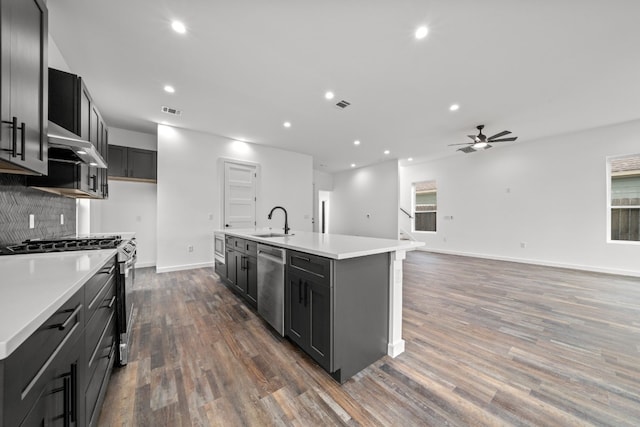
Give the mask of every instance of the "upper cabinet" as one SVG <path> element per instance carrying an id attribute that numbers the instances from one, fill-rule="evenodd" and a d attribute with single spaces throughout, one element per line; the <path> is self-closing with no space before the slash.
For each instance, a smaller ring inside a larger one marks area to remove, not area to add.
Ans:
<path id="1" fill-rule="evenodd" d="M 108 163 L 108 129 L 82 78 L 74 74 L 55 69 L 48 68 L 48 118 L 50 122 L 55 124 L 74 135 L 80 140 L 91 142 L 89 145 Z M 107 169 L 97 167 L 88 163 L 71 162 L 55 157 L 50 156 L 49 168 L 50 172 L 48 177 L 33 177 L 27 181 L 30 186 L 54 193 L 76 198 L 87 198 L 102 199 L 108 197 L 108 188 Z"/>
<path id="2" fill-rule="evenodd" d="M 47 173 L 48 165 L 46 132 L 47 106 L 47 47 L 48 35 L 46 6 L 42 0 L 0 0 L 0 67 L 1 71 L 0 94 L 0 172 L 38 175 Z"/>
<path id="3" fill-rule="evenodd" d="M 111 179 L 132 181 L 149 182 L 157 182 L 157 155 L 156 151 L 113 145 L 109 145 L 108 151 L 109 153 L 109 163 L 108 174 Z"/>

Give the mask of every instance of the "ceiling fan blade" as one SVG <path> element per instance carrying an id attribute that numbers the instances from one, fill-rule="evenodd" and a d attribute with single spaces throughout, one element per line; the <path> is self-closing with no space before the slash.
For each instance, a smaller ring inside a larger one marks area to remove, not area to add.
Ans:
<path id="1" fill-rule="evenodd" d="M 489 139 L 487 140 L 492 140 L 496 138 L 499 138 L 503 136 L 511 133 L 510 131 L 506 130 L 487 138 Z"/>
<path id="2" fill-rule="evenodd" d="M 466 147 L 460 148 L 456 151 L 461 151 L 465 153 L 469 153 L 477 151 L 472 147 L 470 146 Z"/>
<path id="3" fill-rule="evenodd" d="M 451 146 L 466 145 L 470 145 L 474 143 L 459 143 L 457 144 L 450 144 L 447 146 Z"/>
<path id="4" fill-rule="evenodd" d="M 489 144 L 484 148 L 485 150 L 488 149 L 492 148 L 492 145 L 489 145 Z"/>
<path id="5" fill-rule="evenodd" d="M 477 136 L 475 135 L 466 135 L 470 138 L 475 142 L 477 142 Z"/>
<path id="6" fill-rule="evenodd" d="M 493 143 L 498 142 L 507 142 L 514 141 L 519 137 L 508 137 L 510 138 L 505 138 L 493 140 L 489 141 L 489 142 Z"/>

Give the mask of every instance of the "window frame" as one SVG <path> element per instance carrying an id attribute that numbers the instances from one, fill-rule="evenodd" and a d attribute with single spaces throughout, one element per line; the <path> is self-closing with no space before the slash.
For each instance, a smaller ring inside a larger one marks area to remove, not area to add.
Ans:
<path id="1" fill-rule="evenodd" d="M 438 194 L 437 181 L 434 179 L 429 179 L 427 180 L 423 180 L 412 183 L 411 188 L 411 211 L 412 215 L 411 224 L 412 233 L 416 233 L 437 234 L 438 230 L 437 207 L 437 200 Z M 417 214 L 416 209 L 417 205 L 416 200 L 416 186 L 421 183 L 425 183 L 426 182 L 433 182 L 435 187 L 433 191 L 436 195 L 436 209 L 428 211 L 422 211 L 419 213 L 435 213 L 435 230 L 416 230 L 416 224 Z"/>
<path id="2" fill-rule="evenodd" d="M 640 205 L 632 205 L 616 206 L 612 205 L 612 161 L 622 159 L 636 157 L 640 157 L 640 153 L 631 154 L 614 156 L 608 156 L 606 159 L 606 235 L 606 243 L 614 244 L 631 245 L 640 246 L 640 240 L 618 240 L 612 239 L 612 209 L 631 208 L 640 208 Z"/>

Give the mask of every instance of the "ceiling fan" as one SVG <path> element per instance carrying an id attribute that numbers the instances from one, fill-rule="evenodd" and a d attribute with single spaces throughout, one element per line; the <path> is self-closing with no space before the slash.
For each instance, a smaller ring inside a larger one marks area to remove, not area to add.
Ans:
<path id="1" fill-rule="evenodd" d="M 459 148 L 457 151 L 461 151 L 465 153 L 469 153 L 474 152 L 480 149 L 488 149 L 492 147 L 490 143 L 515 141 L 517 137 L 500 138 L 511 133 L 509 130 L 505 130 L 494 135 L 490 137 L 486 137 L 482 132 L 484 125 L 478 125 L 477 128 L 479 131 L 479 135 L 466 135 L 473 140 L 469 143 L 453 144 L 449 144 L 449 146 L 466 145 L 466 147 Z"/>

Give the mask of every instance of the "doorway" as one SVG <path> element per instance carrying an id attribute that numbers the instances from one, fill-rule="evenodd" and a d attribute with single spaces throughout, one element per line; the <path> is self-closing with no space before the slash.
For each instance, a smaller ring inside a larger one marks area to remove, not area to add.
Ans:
<path id="1" fill-rule="evenodd" d="M 330 199 L 331 191 L 318 191 L 318 210 L 317 214 L 318 220 L 318 232 L 324 234 L 329 234 L 330 214 Z"/>
<path id="2" fill-rule="evenodd" d="M 224 176 L 224 228 L 242 229 L 243 228 L 254 228 L 256 225 L 256 202 L 257 166 L 249 164 L 231 162 L 225 161 Z"/>

